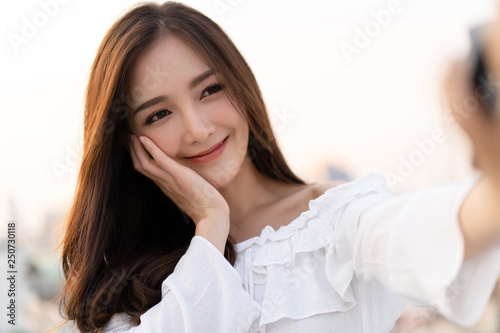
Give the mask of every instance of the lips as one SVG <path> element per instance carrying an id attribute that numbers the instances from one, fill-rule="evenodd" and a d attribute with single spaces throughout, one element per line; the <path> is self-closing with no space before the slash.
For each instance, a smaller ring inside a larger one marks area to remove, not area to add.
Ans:
<path id="1" fill-rule="evenodd" d="M 210 153 L 216 149 L 220 146 L 226 141 L 227 137 L 225 139 L 220 142 L 216 144 L 210 148 L 199 153 L 199 154 L 188 157 L 184 157 L 187 159 L 198 157 L 206 155 Z"/>

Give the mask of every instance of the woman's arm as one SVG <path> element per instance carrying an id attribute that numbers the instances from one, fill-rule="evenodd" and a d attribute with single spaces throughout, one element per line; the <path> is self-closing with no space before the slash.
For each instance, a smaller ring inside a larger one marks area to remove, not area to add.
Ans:
<path id="1" fill-rule="evenodd" d="M 454 120 L 459 124 L 469 137 L 474 148 L 475 156 L 474 166 L 478 167 L 485 173 L 464 201 L 459 214 L 460 225 L 463 233 L 465 245 L 465 260 L 479 253 L 493 244 L 500 242 L 500 102 L 496 101 L 495 112 L 491 115 L 483 109 L 481 101 L 484 97 L 473 84 L 472 75 L 473 68 L 467 59 L 454 62 L 450 67 L 445 77 L 443 89 L 449 112 L 454 116 Z M 498 38 L 500 34 L 500 18 L 482 29 L 483 34 L 481 42 L 486 66 L 484 79 L 488 81 L 492 88 L 496 90 L 496 95 L 500 96 L 498 80 L 500 76 L 500 43 Z M 467 100 L 470 106 L 464 108 Z M 470 107 L 472 103 L 476 107 Z"/>
<path id="2" fill-rule="evenodd" d="M 236 271 L 213 244 L 202 236 L 194 236 L 187 251 L 177 264 L 173 273 L 165 279 L 162 285 L 162 298 L 160 302 L 151 308 L 140 317 L 142 323 L 138 326 L 130 326 L 127 322 L 128 317 L 125 313 L 116 314 L 104 329 L 102 333 L 122 333 L 126 332 L 143 333 L 189 333 L 222 332 L 247 333 L 252 331 L 252 325 L 257 324 L 257 320 L 260 316 L 260 305 L 243 289 L 241 279 Z"/>
<path id="3" fill-rule="evenodd" d="M 465 199 L 459 211 L 459 221 L 464 239 L 464 261 L 496 244 L 500 244 L 500 196 L 494 183 L 484 175 L 477 183 Z"/>
<path id="4" fill-rule="evenodd" d="M 478 186 L 478 177 L 460 184 L 451 184 L 432 187 L 395 195 L 385 188 L 381 188 L 376 192 L 360 198 L 351 204 L 350 213 L 346 218 L 353 218 L 353 212 L 360 212 L 354 225 L 356 231 L 352 233 L 353 253 L 353 266 L 356 277 L 361 280 L 369 281 L 375 279 L 391 291 L 404 299 L 406 303 L 416 306 L 425 306 L 434 305 L 444 317 L 458 325 L 470 325 L 479 319 L 491 295 L 500 271 L 500 242 L 484 246 L 483 250 L 474 256 L 464 260 L 465 243 L 459 220 L 459 211 L 464 205 L 466 197 L 471 197 L 472 189 Z M 349 226 L 350 221 L 344 221 Z"/>
<path id="5" fill-rule="evenodd" d="M 444 82 L 444 93 L 449 106 L 449 111 L 457 122 L 468 135 L 474 147 L 475 153 L 474 164 L 484 171 L 481 178 L 464 200 L 459 212 L 459 220 L 464 239 L 465 252 L 464 259 L 470 258 L 492 245 L 500 242 L 500 117 L 488 117 L 486 111 L 481 109 L 479 100 L 470 84 L 470 69 L 466 61 L 458 61 L 451 65 Z M 475 98 L 477 107 L 464 114 L 459 112 L 462 108 L 465 101 Z"/>

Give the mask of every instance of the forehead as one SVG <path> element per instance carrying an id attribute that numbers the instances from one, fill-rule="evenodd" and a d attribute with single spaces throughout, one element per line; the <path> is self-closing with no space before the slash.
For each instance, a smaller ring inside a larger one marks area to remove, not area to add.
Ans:
<path id="1" fill-rule="evenodd" d="M 177 82 L 190 80 L 192 77 L 209 68 L 190 46 L 177 36 L 170 34 L 166 35 L 154 42 L 150 48 L 137 58 L 132 68 L 130 79 L 130 87 L 147 85 L 148 81 L 155 81 L 159 83 L 167 83 L 171 81 Z"/>

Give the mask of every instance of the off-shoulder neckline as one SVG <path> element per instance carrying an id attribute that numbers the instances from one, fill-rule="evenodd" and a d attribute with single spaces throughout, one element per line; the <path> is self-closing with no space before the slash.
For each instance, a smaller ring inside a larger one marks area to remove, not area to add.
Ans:
<path id="1" fill-rule="evenodd" d="M 386 180 L 384 176 L 377 172 L 371 172 L 348 182 L 340 184 L 328 189 L 321 195 L 309 201 L 308 205 L 308 209 L 304 211 L 297 217 L 289 223 L 281 226 L 276 231 L 272 226 L 268 225 L 264 227 L 259 235 L 257 235 L 235 244 L 236 251 L 239 252 L 247 248 L 255 243 L 263 243 L 271 234 L 275 240 L 276 239 L 286 238 L 286 235 L 293 231 L 293 229 L 297 229 L 302 223 L 302 219 L 308 217 L 312 214 L 314 214 L 315 208 L 320 202 L 333 193 L 348 186 L 353 186 L 359 183 L 360 184 L 373 181 L 380 182 L 385 185 Z"/>
<path id="2" fill-rule="evenodd" d="M 265 234 L 280 234 L 287 230 L 297 226 L 299 222 L 306 214 L 311 213 L 313 205 L 323 199 L 327 195 L 331 192 L 342 186 L 348 185 L 354 181 L 349 181 L 349 182 L 337 185 L 333 187 L 328 189 L 323 193 L 317 197 L 313 199 L 309 200 L 308 209 L 304 211 L 298 216 L 289 223 L 281 226 L 276 230 L 270 225 L 266 225 L 262 230 L 260 234 L 256 236 L 251 237 L 245 240 L 235 244 L 236 251 L 239 252 L 259 240 L 262 240 Z"/>

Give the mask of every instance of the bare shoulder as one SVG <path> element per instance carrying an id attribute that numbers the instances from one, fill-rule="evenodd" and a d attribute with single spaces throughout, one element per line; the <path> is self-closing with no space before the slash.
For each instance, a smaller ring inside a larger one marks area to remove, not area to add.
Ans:
<path id="1" fill-rule="evenodd" d="M 318 197 L 324 194 L 326 191 L 339 185 L 347 183 L 347 181 L 342 180 L 338 180 L 336 181 L 330 181 L 314 184 L 313 190 L 315 198 L 316 197 Z"/>

